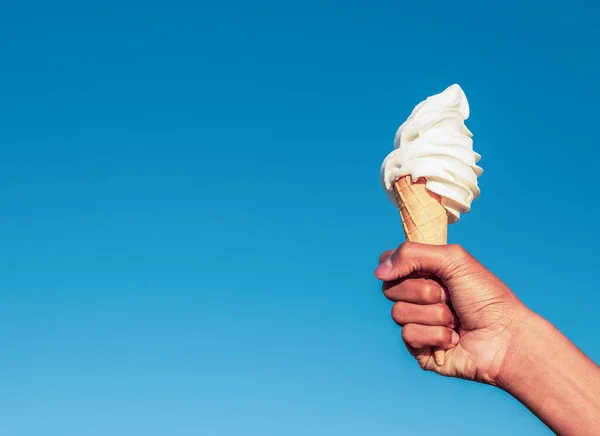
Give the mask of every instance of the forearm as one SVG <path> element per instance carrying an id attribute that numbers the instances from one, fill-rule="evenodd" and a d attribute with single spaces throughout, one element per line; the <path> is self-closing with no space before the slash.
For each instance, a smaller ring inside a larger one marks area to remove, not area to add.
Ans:
<path id="1" fill-rule="evenodd" d="M 518 327 L 517 338 L 508 353 L 499 378 L 499 386 L 519 400 L 555 432 L 561 435 L 597 435 L 600 428 L 600 368 L 582 352 L 559 331 L 546 320 L 532 313 L 523 324 Z"/>

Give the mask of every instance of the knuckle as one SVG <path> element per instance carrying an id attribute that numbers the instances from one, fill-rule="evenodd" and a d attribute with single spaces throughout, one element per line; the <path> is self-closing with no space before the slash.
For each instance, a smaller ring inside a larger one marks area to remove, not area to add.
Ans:
<path id="1" fill-rule="evenodd" d="M 421 297 L 424 303 L 436 303 L 440 301 L 441 296 L 441 292 L 438 285 L 430 281 L 426 281 L 421 288 Z"/>
<path id="2" fill-rule="evenodd" d="M 408 253 L 410 250 L 410 242 L 403 242 L 398 248 L 396 251 L 397 255 L 401 258 L 407 257 Z"/>
<path id="3" fill-rule="evenodd" d="M 401 302 L 396 302 L 392 307 L 392 317 L 398 324 L 402 324 L 406 319 L 406 305 Z"/>
<path id="4" fill-rule="evenodd" d="M 460 245 L 456 244 L 452 244 L 449 249 L 450 255 L 450 260 L 455 262 L 458 264 L 462 265 L 466 263 L 472 259 L 472 258 L 468 251 Z"/>
<path id="5" fill-rule="evenodd" d="M 443 339 L 444 338 L 444 334 L 442 330 L 440 329 L 436 329 L 433 334 L 432 337 L 433 335 L 432 339 L 436 342 L 434 343 L 439 344 Z"/>
<path id="6" fill-rule="evenodd" d="M 468 254 L 464 248 L 460 245 L 456 244 L 451 244 L 449 245 L 448 246 L 448 250 L 451 254 L 452 252 L 452 257 L 459 258 L 465 258 Z"/>
<path id="7" fill-rule="evenodd" d="M 440 324 L 444 325 L 449 324 L 452 322 L 453 318 L 452 314 L 449 309 L 446 305 L 441 305 L 441 304 L 436 306 L 435 311 L 435 318 Z"/>
<path id="8" fill-rule="evenodd" d="M 401 335 L 402 339 L 406 342 L 409 342 L 410 336 L 410 325 L 409 327 L 408 325 L 403 328 L 402 327 Z"/>
<path id="9" fill-rule="evenodd" d="M 440 328 L 439 330 L 438 328 L 434 334 L 434 339 L 436 343 L 436 345 L 441 345 L 445 344 L 450 341 L 448 340 L 449 334 L 445 329 Z"/>
<path id="10" fill-rule="evenodd" d="M 470 264 L 473 258 L 471 256 L 463 247 L 457 244 L 451 244 L 448 249 L 448 254 L 446 260 L 448 263 L 448 267 L 463 267 L 468 264 Z"/>
<path id="11" fill-rule="evenodd" d="M 401 336 L 404 342 L 408 343 L 410 345 L 414 344 L 415 337 L 415 333 L 416 333 L 412 325 L 409 324 L 402 328 Z"/>

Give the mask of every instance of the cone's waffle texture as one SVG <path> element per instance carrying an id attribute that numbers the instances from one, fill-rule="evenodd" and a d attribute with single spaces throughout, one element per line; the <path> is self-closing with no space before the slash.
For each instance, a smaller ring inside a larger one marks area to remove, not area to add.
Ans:
<path id="1" fill-rule="evenodd" d="M 413 182 L 410 175 L 399 178 L 395 183 L 394 189 L 401 216 L 406 239 L 409 241 L 433 245 L 445 245 L 447 241 L 448 218 L 446 209 L 442 206 L 440 197 L 426 189 L 425 179 L 421 178 Z"/>

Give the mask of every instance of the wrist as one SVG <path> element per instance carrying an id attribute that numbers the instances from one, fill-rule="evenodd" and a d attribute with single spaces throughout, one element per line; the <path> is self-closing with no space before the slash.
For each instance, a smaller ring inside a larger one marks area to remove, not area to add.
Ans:
<path id="1" fill-rule="evenodd" d="M 538 358 L 537 351 L 544 352 L 543 347 L 536 347 L 536 342 L 539 343 L 543 336 L 545 336 L 542 332 L 552 326 L 549 322 L 523 305 L 516 311 L 513 319 L 507 328 L 509 331 L 509 339 L 505 355 L 501 366 L 495 379 L 495 385 L 510 393 L 514 386 L 520 383 L 524 370 L 531 367 L 531 363 Z"/>

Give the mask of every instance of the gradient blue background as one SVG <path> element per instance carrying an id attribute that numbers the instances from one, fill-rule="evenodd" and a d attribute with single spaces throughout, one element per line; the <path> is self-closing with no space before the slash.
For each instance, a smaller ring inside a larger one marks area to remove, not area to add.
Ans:
<path id="1" fill-rule="evenodd" d="M 403 241 L 400 220 L 379 186 L 379 164 L 392 147 L 394 132 L 417 102 L 457 81 L 470 98 L 476 150 L 483 155 L 482 197 L 474 203 L 473 212 L 450 229 L 450 241 L 462 244 L 503 279 L 534 309 L 551 320 L 597 362 L 600 358 L 596 321 L 600 299 L 596 277 L 600 236 L 596 219 L 598 193 L 599 9 L 588 2 L 516 2 L 493 6 L 483 2 L 306 1 L 302 2 L 8 2 L 0 6 L 0 370 L 0 434 L 9 436 L 298 435 L 463 435 L 550 434 L 525 408 L 500 390 L 422 372 L 405 351 L 373 272 L 379 253 Z"/>

